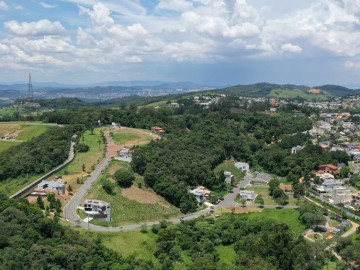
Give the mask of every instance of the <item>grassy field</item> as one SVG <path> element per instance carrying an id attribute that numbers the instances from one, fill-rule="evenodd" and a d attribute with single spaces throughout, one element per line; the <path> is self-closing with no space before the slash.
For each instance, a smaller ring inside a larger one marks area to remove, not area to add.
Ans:
<path id="1" fill-rule="evenodd" d="M 63 169 L 56 174 L 61 175 L 65 181 L 72 186 L 73 189 L 76 189 L 79 185 L 76 181 L 77 178 L 81 179 L 85 181 L 86 178 L 95 166 L 102 160 L 104 148 L 105 146 L 102 140 L 100 133 L 100 127 L 94 130 L 93 136 L 90 131 L 86 131 L 80 139 L 79 142 L 84 143 L 89 146 L 89 151 L 84 153 L 77 153 L 74 160 Z M 82 168 L 84 163 L 85 167 L 85 172 Z"/>
<path id="2" fill-rule="evenodd" d="M 331 95 L 323 94 L 310 94 L 301 90 L 295 89 L 274 89 L 267 95 L 269 96 L 277 98 L 296 98 L 298 97 L 303 98 L 307 100 L 314 100 L 312 99 L 321 100 L 325 100 Z"/>
<path id="3" fill-rule="evenodd" d="M 55 125 L 44 124 L 40 122 L 1 122 L 0 125 L 0 137 L 7 135 L 11 133 L 16 134 L 14 139 L 27 141 L 44 133 L 54 126 L 57 126 Z"/>
<path id="4" fill-rule="evenodd" d="M 10 179 L 3 181 L 0 182 L 0 192 L 10 196 L 22 188 L 26 186 L 37 179 L 43 175 L 36 175 L 28 178 L 26 177 L 21 177 Z"/>
<path id="5" fill-rule="evenodd" d="M 123 144 L 128 141 L 136 139 L 140 139 L 140 136 L 137 134 L 129 132 L 118 132 L 116 131 L 112 133 L 112 137 L 113 139 L 115 144 L 119 145 Z"/>
<path id="6" fill-rule="evenodd" d="M 86 198 L 103 200 L 111 204 L 111 214 L 112 220 L 111 222 L 107 222 L 96 220 L 92 220 L 91 223 L 104 226 L 116 226 L 165 219 L 179 215 L 180 211 L 176 208 L 157 195 L 151 190 L 144 187 L 143 177 L 136 175 L 136 179 L 131 189 L 122 189 L 114 181 L 112 177 L 116 170 L 121 168 L 130 169 L 130 164 L 125 162 L 117 161 L 112 161 L 99 180 L 98 180 L 90 191 Z M 103 190 L 102 185 L 105 181 L 109 181 L 113 183 L 113 189 L 114 195 L 110 195 Z M 142 186 L 142 189 L 138 188 L 138 184 Z"/>
<path id="7" fill-rule="evenodd" d="M 247 190 L 255 191 L 255 193 L 262 196 L 264 200 L 264 204 L 267 205 L 275 205 L 279 204 L 269 195 L 269 187 L 267 186 L 252 186 L 246 189 Z M 292 194 L 288 194 L 289 200 L 289 205 L 296 205 L 297 201 L 298 200 L 294 198 Z"/>
<path id="8" fill-rule="evenodd" d="M 256 212 L 245 214 L 249 217 L 255 219 L 264 220 L 262 219 L 272 220 L 276 222 L 283 223 L 287 224 L 297 236 L 302 234 L 305 230 L 305 226 L 299 222 L 299 218 L 300 214 L 298 210 L 294 209 L 264 209 L 263 212 Z"/>
<path id="9" fill-rule="evenodd" d="M 214 171 L 215 171 L 216 175 L 220 175 L 218 174 L 222 171 L 227 171 L 231 172 L 234 176 L 235 182 L 239 182 L 244 176 L 245 175 L 244 172 L 243 172 L 234 166 L 233 162 L 229 160 L 227 160 L 216 167 Z"/>
<path id="10" fill-rule="evenodd" d="M 126 257 L 133 255 L 140 259 L 153 261 L 156 264 L 157 260 L 153 254 L 155 250 L 156 245 L 157 235 L 151 232 L 150 226 L 145 234 L 139 230 L 130 231 L 124 232 L 97 232 L 89 231 L 85 229 L 75 227 L 75 229 L 85 236 L 88 237 L 100 239 L 103 244 L 107 247 L 117 252 L 123 256 Z"/>
<path id="11" fill-rule="evenodd" d="M 233 246 L 216 246 L 216 251 L 218 252 L 220 261 L 230 265 L 234 265 L 234 263 L 237 257 L 237 255 L 235 251 Z"/>
<path id="12" fill-rule="evenodd" d="M 29 140 L 42 134 L 49 130 L 51 127 L 52 126 L 42 125 L 37 125 L 25 124 L 21 124 L 21 129 L 23 130 L 17 138 L 17 139 L 22 140 Z"/>
<path id="13" fill-rule="evenodd" d="M 155 102 L 142 106 L 140 107 L 153 107 L 162 106 L 166 105 L 168 101 L 166 100 L 161 101 Z M 173 102 L 172 100 L 171 102 Z"/>
<path id="14" fill-rule="evenodd" d="M 0 153 L 4 151 L 5 151 L 11 147 L 19 144 L 19 142 L 4 141 L 0 141 Z"/>
<path id="15" fill-rule="evenodd" d="M 149 130 L 141 129 L 126 128 L 122 127 L 123 128 L 112 130 L 111 132 L 114 143 L 114 144 L 118 145 L 127 144 L 146 144 L 150 142 L 152 140 L 156 138 L 156 136 L 151 132 Z"/>

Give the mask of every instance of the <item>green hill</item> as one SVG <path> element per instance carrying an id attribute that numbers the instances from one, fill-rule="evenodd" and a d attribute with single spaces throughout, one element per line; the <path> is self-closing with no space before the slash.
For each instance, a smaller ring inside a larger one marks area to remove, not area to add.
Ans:
<path id="1" fill-rule="evenodd" d="M 344 96 L 352 94 L 359 94 L 360 92 L 359 90 L 355 90 L 340 86 L 334 85 L 327 85 L 316 87 L 316 89 L 320 89 L 320 93 L 308 93 L 311 87 L 300 85 L 301 86 L 288 84 L 284 85 L 273 84 L 267 83 L 256 83 L 258 84 L 246 85 L 238 85 L 225 88 L 220 90 L 223 93 L 251 97 L 263 97 L 286 98 L 301 98 L 307 100 L 326 100 L 327 98 Z"/>

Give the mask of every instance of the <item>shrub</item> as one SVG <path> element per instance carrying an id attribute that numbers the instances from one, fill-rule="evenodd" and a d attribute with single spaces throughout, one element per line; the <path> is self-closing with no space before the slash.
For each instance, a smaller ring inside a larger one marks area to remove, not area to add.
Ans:
<path id="1" fill-rule="evenodd" d="M 76 147 L 77 151 L 80 152 L 87 152 L 89 150 L 89 146 L 83 143 L 79 143 Z"/>

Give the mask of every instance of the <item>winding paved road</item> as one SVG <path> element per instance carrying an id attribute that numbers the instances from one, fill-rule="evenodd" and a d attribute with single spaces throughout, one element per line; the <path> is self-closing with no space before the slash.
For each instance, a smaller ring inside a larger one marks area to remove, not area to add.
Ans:
<path id="1" fill-rule="evenodd" d="M 138 229 L 145 225 L 147 226 L 151 226 L 154 224 L 159 224 L 159 221 L 149 222 L 138 224 L 133 224 L 115 227 L 107 227 L 94 225 L 83 221 L 77 214 L 77 208 L 80 204 L 88 192 L 92 185 L 96 182 L 97 178 L 101 175 L 101 171 L 104 170 L 111 160 L 111 158 L 104 158 L 102 162 L 95 169 L 90 176 L 64 208 L 64 216 L 66 220 L 70 221 L 73 225 L 81 227 L 87 229 L 97 231 L 111 232 L 115 232 L 128 231 Z M 236 197 L 240 190 L 242 188 L 246 187 L 249 183 L 250 179 L 245 178 L 249 180 L 242 180 L 238 186 L 233 189 L 232 193 L 230 193 L 224 197 L 224 200 L 210 208 L 204 209 L 200 211 L 171 219 L 167 220 L 174 223 L 178 223 L 182 220 L 190 220 L 211 214 L 211 212 L 225 207 L 238 206 L 240 205 L 235 201 Z M 277 208 L 277 205 L 264 205 L 264 208 Z M 285 206 L 282 208 L 287 209 L 299 208 L 296 206 Z M 260 206 L 258 205 L 251 205 L 252 208 Z"/>
<path id="2" fill-rule="evenodd" d="M 40 182 L 46 179 L 58 171 L 63 168 L 73 160 L 75 156 L 75 153 L 74 148 L 76 144 L 75 142 L 71 141 L 71 143 L 68 157 L 66 161 L 62 164 L 57 167 L 48 173 L 37 179 L 14 194 L 9 197 L 12 198 L 17 198 L 22 196 L 26 194 L 32 189 L 37 186 Z"/>

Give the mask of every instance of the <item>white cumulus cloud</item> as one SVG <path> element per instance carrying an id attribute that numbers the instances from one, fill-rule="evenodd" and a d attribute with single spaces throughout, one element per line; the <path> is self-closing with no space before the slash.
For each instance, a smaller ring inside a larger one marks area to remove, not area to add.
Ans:
<path id="1" fill-rule="evenodd" d="M 55 4 L 51 4 L 44 2 L 40 2 L 39 4 L 43 7 L 48 9 L 52 9 L 57 7 L 57 5 Z"/>
<path id="2" fill-rule="evenodd" d="M 302 48 L 300 46 L 289 43 L 286 43 L 281 46 L 282 51 L 287 52 L 298 53 L 302 52 Z"/>
<path id="3" fill-rule="evenodd" d="M 160 0 L 159 4 L 156 6 L 156 10 L 162 10 L 160 9 L 168 10 L 181 11 L 181 12 L 192 9 L 194 7 L 192 3 L 190 1 L 182 0 Z"/>
<path id="4" fill-rule="evenodd" d="M 5 26 L 8 30 L 14 34 L 21 36 L 33 36 L 56 35 L 60 35 L 64 33 L 65 29 L 59 21 L 52 22 L 46 19 L 45 19 L 34 22 L 21 22 L 21 23 L 14 20 L 5 22 Z"/>

